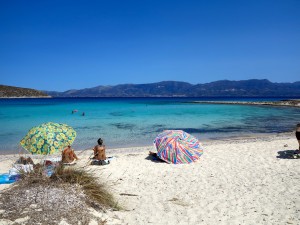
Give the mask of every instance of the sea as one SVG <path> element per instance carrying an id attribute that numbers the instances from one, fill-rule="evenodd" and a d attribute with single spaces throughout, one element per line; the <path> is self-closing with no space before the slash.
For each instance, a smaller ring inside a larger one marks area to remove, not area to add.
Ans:
<path id="1" fill-rule="evenodd" d="M 300 108 L 250 105 L 198 104 L 193 103 L 197 101 L 273 101 L 293 98 L 22 98 L 18 99 L 0 99 L 0 154 L 17 152 L 21 150 L 20 141 L 32 127 L 47 122 L 65 123 L 71 126 L 77 131 L 77 136 L 73 144 L 74 148 L 80 150 L 93 148 L 100 136 L 108 148 L 133 147 L 152 145 L 154 138 L 162 131 L 168 129 L 178 129 L 183 130 L 193 135 L 203 142 L 207 140 L 224 139 L 274 133 L 290 132 L 294 130 L 296 124 L 300 122 Z"/>

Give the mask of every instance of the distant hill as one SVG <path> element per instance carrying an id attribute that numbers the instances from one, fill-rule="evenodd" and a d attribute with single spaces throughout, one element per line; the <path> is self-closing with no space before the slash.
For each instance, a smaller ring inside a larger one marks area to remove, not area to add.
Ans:
<path id="1" fill-rule="evenodd" d="M 234 81 L 222 80 L 209 83 L 192 85 L 191 83 L 172 81 L 165 81 L 156 83 L 144 84 L 124 84 L 112 86 L 99 86 L 91 88 L 87 88 L 78 90 L 70 90 L 63 92 L 46 91 L 44 92 L 54 97 L 263 97 L 273 97 L 277 96 L 284 97 L 284 96 L 291 97 L 300 97 L 300 82 L 288 83 L 273 83 L 265 79 L 261 80 L 253 79 L 250 80 Z"/>
<path id="2" fill-rule="evenodd" d="M 0 98 L 17 97 L 52 97 L 48 95 L 41 91 L 36 90 L 32 89 L 16 87 L 12 86 L 0 85 Z"/>

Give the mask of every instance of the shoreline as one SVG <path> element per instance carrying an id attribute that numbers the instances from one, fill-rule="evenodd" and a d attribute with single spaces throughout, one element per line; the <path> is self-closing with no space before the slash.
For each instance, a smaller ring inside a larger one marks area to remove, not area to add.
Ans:
<path id="1" fill-rule="evenodd" d="M 200 142 L 204 148 L 213 146 L 217 145 L 232 144 L 237 144 L 241 145 L 245 144 L 249 144 L 257 142 L 287 141 L 294 141 L 296 144 L 296 140 L 294 132 L 283 132 L 285 133 L 255 135 L 238 137 L 231 137 L 219 139 L 214 139 L 200 140 Z M 116 154 L 148 154 L 149 151 L 156 151 L 155 146 L 153 145 L 143 145 L 141 146 L 131 146 L 112 148 L 107 148 L 106 151 L 107 155 L 110 156 Z M 11 152 L 7 151 L 2 153 L 0 152 L 0 162 L 5 160 L 14 158 L 17 159 L 24 154 L 26 157 L 30 157 L 35 160 L 40 160 L 40 159 L 60 157 L 62 153 L 56 153 L 52 155 L 31 155 L 27 150 L 22 149 L 22 151 L 16 152 Z M 75 150 L 77 155 L 82 155 L 86 156 L 87 152 L 92 153 L 93 151 L 91 146 L 91 148 Z M 0 166 L 0 174 L 1 172 L 1 164 Z"/>
<path id="2" fill-rule="evenodd" d="M 257 133 L 243 134 L 240 136 L 223 136 L 215 138 L 199 138 L 200 143 L 221 143 L 229 141 L 243 141 L 245 142 L 257 139 L 271 139 L 275 137 L 287 137 L 291 135 L 294 135 L 294 131 L 290 131 L 288 132 L 266 133 Z M 0 149 L 0 157 L 3 155 L 7 155 L 26 154 L 30 154 L 24 149 L 20 147 L 16 150 L 4 149 Z M 130 149 L 145 148 L 150 147 L 153 145 L 151 144 L 142 144 L 138 145 L 130 145 L 122 147 L 118 146 L 114 147 L 115 146 L 109 147 L 108 145 L 107 151 L 110 151 L 110 149 Z M 91 149 L 93 146 L 89 147 L 91 148 L 79 148 L 82 150 L 77 150 L 75 149 L 76 152 L 79 152 Z M 193 133 L 190 134 L 193 135 Z"/>
<path id="3" fill-rule="evenodd" d="M 226 143 L 229 144 L 236 144 L 250 143 L 258 141 L 266 141 L 292 139 L 296 140 L 294 132 L 284 132 L 280 133 L 256 134 L 251 135 L 236 137 L 226 137 L 218 139 L 199 139 L 200 142 L 204 147 L 207 146 L 217 145 Z M 147 145 L 134 146 L 116 147 L 112 147 L 106 149 L 107 154 L 120 153 L 128 154 L 135 153 L 143 153 L 143 149 L 150 149 L 155 151 L 154 145 L 149 144 Z M 9 150 L 0 150 L 0 163 L 2 158 L 8 156 L 26 155 L 35 158 L 40 158 L 49 157 L 49 155 L 33 155 L 24 149 L 20 149 L 22 150 L 13 152 Z M 77 154 L 81 154 L 88 151 L 92 151 L 92 147 L 90 148 L 74 150 Z M 55 157 L 60 156 L 60 153 L 57 153 L 50 156 L 50 157 L 54 156 Z"/>

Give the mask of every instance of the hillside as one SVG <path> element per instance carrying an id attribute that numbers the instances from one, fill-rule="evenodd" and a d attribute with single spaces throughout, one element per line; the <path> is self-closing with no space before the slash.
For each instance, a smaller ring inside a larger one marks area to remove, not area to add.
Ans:
<path id="1" fill-rule="evenodd" d="M 16 87 L 12 86 L 0 85 L 0 98 L 4 98 L 23 97 L 29 97 L 27 98 L 34 97 L 52 97 L 48 95 L 41 91 L 35 90 L 33 89 Z"/>
<path id="2" fill-rule="evenodd" d="M 64 92 L 44 91 L 48 94 L 54 97 L 263 97 L 285 97 L 283 96 L 292 97 L 300 97 L 300 82 L 288 83 L 273 83 L 268 80 L 259 80 L 253 79 L 251 80 L 233 81 L 225 80 L 217 81 L 209 83 L 192 85 L 191 83 L 172 81 L 165 81 L 156 83 L 144 84 L 126 84 L 111 86 L 99 86 L 91 88 L 87 88 L 78 90 L 69 90 Z"/>

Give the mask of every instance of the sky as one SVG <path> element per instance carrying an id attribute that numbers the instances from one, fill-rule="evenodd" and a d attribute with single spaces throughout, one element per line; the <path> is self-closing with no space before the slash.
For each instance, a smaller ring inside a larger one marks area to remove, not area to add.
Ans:
<path id="1" fill-rule="evenodd" d="M 184 81 L 192 84 L 205 83 L 220 80 L 268 79 L 273 82 L 291 82 L 300 81 L 300 0 L 253 0 L 249 1 L 215 0 L 206 1 L 174 0 L 113 0 L 81 1 L 71 0 L 31 1 L 4 0 L 0 2 L 0 84 L 55 91 L 93 87 L 100 85 L 112 85 L 129 83 L 136 84 L 150 83 L 162 81 Z"/>

